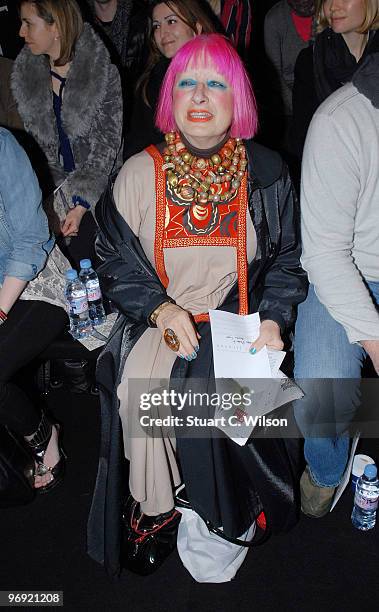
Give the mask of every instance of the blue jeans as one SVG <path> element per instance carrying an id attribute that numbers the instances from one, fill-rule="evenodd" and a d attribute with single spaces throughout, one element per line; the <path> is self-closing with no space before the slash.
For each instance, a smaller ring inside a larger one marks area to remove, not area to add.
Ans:
<path id="1" fill-rule="evenodd" d="M 304 454 L 314 482 L 320 486 L 331 487 L 337 486 L 341 479 L 347 463 L 349 451 L 348 427 L 360 403 L 360 385 L 361 369 L 365 354 L 364 349 L 356 344 L 350 344 L 343 326 L 334 320 L 323 305 L 319 301 L 311 284 L 307 298 L 299 307 L 295 331 L 295 377 L 305 394 L 304 398 L 295 402 L 295 418 L 305 439 Z M 374 301 L 379 305 L 379 283 L 368 283 Z"/>

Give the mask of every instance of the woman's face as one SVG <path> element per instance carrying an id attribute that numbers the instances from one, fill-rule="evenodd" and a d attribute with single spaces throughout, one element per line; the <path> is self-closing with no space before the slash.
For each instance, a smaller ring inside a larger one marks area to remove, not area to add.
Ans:
<path id="1" fill-rule="evenodd" d="M 177 127 L 184 135 L 190 143 L 199 148 L 210 148 L 216 145 L 226 136 L 233 119 L 233 94 L 230 83 L 211 66 L 209 67 L 193 68 L 189 67 L 186 71 L 177 75 L 173 92 L 173 113 Z"/>
<path id="2" fill-rule="evenodd" d="M 366 16 L 366 0 L 325 0 L 324 3 L 323 8 L 325 16 L 330 26 L 335 33 L 346 34 L 359 30 Z"/>
<path id="3" fill-rule="evenodd" d="M 19 34 L 24 39 L 30 50 L 35 55 L 47 54 L 54 59 L 59 58 L 60 50 L 59 34 L 55 23 L 50 25 L 37 14 L 34 4 L 27 2 L 22 4 L 21 9 L 21 19 L 22 23 Z"/>
<path id="4" fill-rule="evenodd" d="M 172 58 L 182 46 L 196 35 L 194 31 L 180 18 L 180 13 L 175 9 L 176 13 L 164 3 L 160 3 L 153 10 L 152 16 L 153 22 L 153 34 L 155 43 L 159 51 L 167 58 Z M 200 34 L 202 29 L 200 24 L 196 24 L 197 33 Z"/>

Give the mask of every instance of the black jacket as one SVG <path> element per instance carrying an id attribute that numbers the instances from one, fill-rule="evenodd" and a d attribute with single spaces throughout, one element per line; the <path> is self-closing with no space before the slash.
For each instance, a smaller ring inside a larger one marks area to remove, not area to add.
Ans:
<path id="1" fill-rule="evenodd" d="M 134 79 L 143 67 L 143 62 L 146 54 L 145 50 L 147 30 L 147 8 L 145 0 L 118 0 L 118 8 L 114 19 L 109 30 L 105 29 L 96 17 L 94 5 L 94 0 L 81 0 L 80 5 L 84 19 L 89 22 L 102 39 L 110 54 L 112 62 L 119 67 L 122 77 L 129 82 L 132 74 Z"/>
<path id="2" fill-rule="evenodd" d="M 336 78 L 335 83 L 329 83 L 329 89 L 325 89 L 323 95 L 318 90 L 316 79 L 316 65 L 315 48 L 313 44 L 299 53 L 295 66 L 294 73 L 293 100 L 293 121 L 291 131 L 291 151 L 299 161 L 301 161 L 303 150 L 308 129 L 313 116 L 320 104 L 332 93 L 346 82 L 352 80 L 356 70 L 359 70 L 362 65 L 370 55 L 378 53 L 379 49 L 379 33 L 377 31 L 371 33 L 370 39 L 359 62 L 357 62 L 353 70 L 351 77 L 340 81 Z M 316 39 L 316 44 L 320 41 L 322 37 L 327 39 L 331 34 L 328 29 L 323 31 Z M 320 66 L 318 68 L 319 73 L 324 67 L 319 59 Z M 335 39 L 341 35 L 334 35 Z"/>
<path id="3" fill-rule="evenodd" d="M 116 391 L 127 356 L 137 340 L 147 328 L 150 313 L 168 297 L 146 257 L 137 238 L 115 208 L 110 188 L 98 204 L 96 215 L 101 231 L 96 247 L 103 263 L 98 270 L 105 293 L 119 307 L 120 315 L 97 365 L 102 404 L 102 435 L 98 476 L 88 526 L 88 552 L 95 559 L 104 564 L 112 575 L 118 572 L 120 536 L 119 530 L 120 500 L 122 488 L 120 429 Z M 296 520 L 296 480 L 288 446 L 283 440 L 258 440 L 242 448 L 227 439 L 192 440 L 177 438 L 178 455 L 191 502 L 199 514 L 235 537 L 245 530 L 263 506 L 273 532 L 288 529 Z M 300 265 L 299 211 L 286 167 L 278 155 L 253 142 L 247 142 L 249 164 L 248 191 L 249 207 L 257 237 L 257 254 L 249 269 L 250 313 L 259 310 L 262 319 L 272 319 L 278 322 L 283 331 L 294 323 L 297 304 L 305 299 L 307 284 L 306 275 Z M 176 359 L 171 377 L 184 381 L 199 377 L 214 381 L 209 323 L 202 323 L 199 328 L 202 339 L 198 358 L 190 363 Z M 235 285 L 220 308 L 238 313 L 238 290 Z M 237 466 L 242 479 L 237 479 L 232 465 Z M 207 477 L 213 469 L 218 478 Z M 223 492 L 219 496 L 220 483 L 217 478 L 222 480 Z M 269 478 L 268 472 L 275 473 L 276 478 Z"/>

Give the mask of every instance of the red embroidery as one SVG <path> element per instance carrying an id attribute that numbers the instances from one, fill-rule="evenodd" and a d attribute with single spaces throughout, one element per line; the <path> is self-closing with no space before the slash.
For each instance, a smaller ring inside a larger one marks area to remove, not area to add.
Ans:
<path id="1" fill-rule="evenodd" d="M 180 204 L 167 199 L 166 188 L 166 177 L 162 167 L 164 160 L 155 146 L 152 145 L 145 150 L 154 159 L 156 198 L 156 226 L 154 252 L 156 271 L 161 282 L 167 288 L 169 283 L 164 262 L 164 249 L 194 246 L 232 246 L 236 248 L 239 295 L 239 314 L 243 315 L 248 314 L 247 240 L 246 235 L 247 185 L 246 173 L 244 176 L 237 196 L 226 204 L 212 203 L 201 205 Z M 207 313 L 194 316 L 195 322 L 210 321 Z"/>

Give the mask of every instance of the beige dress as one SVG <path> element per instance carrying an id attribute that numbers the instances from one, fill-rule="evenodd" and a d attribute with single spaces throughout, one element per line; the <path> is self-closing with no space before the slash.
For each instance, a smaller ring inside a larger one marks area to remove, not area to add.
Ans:
<path id="1" fill-rule="evenodd" d="M 139 420 L 140 387 L 132 383 L 133 379 L 143 379 L 144 392 L 148 392 L 156 387 L 156 380 L 169 379 L 176 356 L 165 344 L 160 331 L 155 328 L 148 328 L 136 343 L 127 359 L 118 392 L 123 433 L 125 454 L 130 461 L 130 491 L 134 498 L 141 503 L 142 512 L 153 515 L 169 511 L 174 506 L 172 487 L 180 485 L 180 476 L 175 457 L 175 439 L 166 437 L 152 437 L 144 434 L 137 424 Z M 165 267 L 169 281 L 167 293 L 178 305 L 196 315 L 220 306 L 231 288 L 237 280 L 237 260 L 235 247 L 202 246 L 164 249 Z M 145 151 L 129 159 L 120 171 L 114 187 L 114 197 L 118 209 L 133 231 L 138 236 L 147 257 L 154 267 L 155 212 L 155 181 L 153 160 Z M 249 263 L 254 258 L 256 250 L 256 235 L 247 209 L 247 253 Z"/>

